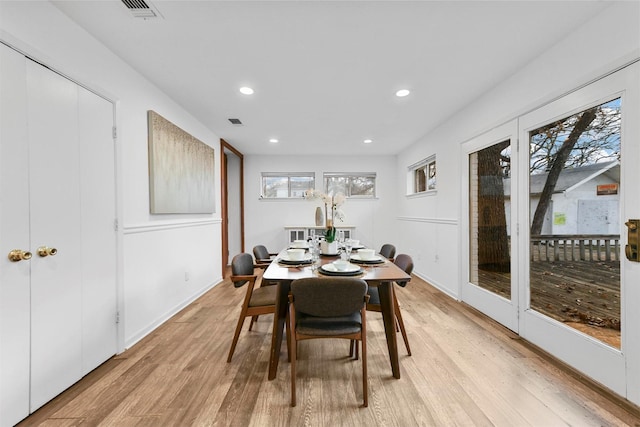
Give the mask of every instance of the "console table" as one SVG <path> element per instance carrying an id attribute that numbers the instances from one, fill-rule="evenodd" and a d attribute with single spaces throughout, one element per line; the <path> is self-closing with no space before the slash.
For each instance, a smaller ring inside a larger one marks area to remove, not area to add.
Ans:
<path id="1" fill-rule="evenodd" d="M 310 230 L 314 230 L 316 235 L 324 235 L 326 228 L 325 226 L 285 226 L 286 238 L 285 242 L 287 245 L 292 243 L 296 240 L 307 240 L 310 235 Z M 355 226 L 340 224 L 335 226 L 336 231 L 344 231 L 345 238 L 351 239 L 355 237 Z"/>

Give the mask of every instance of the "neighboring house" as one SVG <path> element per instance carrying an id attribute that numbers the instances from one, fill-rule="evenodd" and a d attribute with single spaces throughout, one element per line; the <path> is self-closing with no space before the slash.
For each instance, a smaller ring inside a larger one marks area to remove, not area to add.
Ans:
<path id="1" fill-rule="evenodd" d="M 620 230 L 619 215 L 619 201 L 618 188 L 620 181 L 620 161 L 615 161 L 562 170 L 554 191 L 549 209 L 546 214 L 541 234 L 565 235 L 570 234 L 619 234 Z M 534 216 L 548 173 L 530 175 L 530 218 Z M 505 179 L 505 208 L 508 218 L 511 210 L 510 191 L 510 179 Z"/>

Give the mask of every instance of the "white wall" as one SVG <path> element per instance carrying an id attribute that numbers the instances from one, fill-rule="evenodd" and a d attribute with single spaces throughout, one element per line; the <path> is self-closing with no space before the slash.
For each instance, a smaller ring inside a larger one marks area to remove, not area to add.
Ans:
<path id="1" fill-rule="evenodd" d="M 457 298 L 461 279 L 458 275 L 461 257 L 460 248 L 459 224 L 466 213 L 460 211 L 463 186 L 459 155 L 461 143 L 536 108 L 640 56 L 640 2 L 618 2 L 610 5 L 599 15 L 537 58 L 516 74 L 450 118 L 399 155 L 396 169 L 397 183 L 404 184 L 408 166 L 433 154 L 437 156 L 438 175 L 437 194 L 429 197 L 406 198 L 404 188 L 399 189 L 396 198 L 396 227 L 401 233 L 398 240 L 406 243 L 408 253 L 414 254 L 415 272 L 445 292 Z"/>
<path id="2" fill-rule="evenodd" d="M 79 83 L 116 102 L 118 135 L 117 156 L 119 223 L 119 280 L 118 287 L 121 324 L 119 342 L 120 350 L 131 345 L 202 292 L 219 282 L 222 276 L 220 263 L 211 261 L 220 258 L 220 198 L 218 192 L 216 202 L 217 212 L 211 215 L 150 215 L 149 208 L 147 138 L 147 110 L 154 110 L 192 135 L 216 149 L 216 188 L 219 188 L 219 138 L 191 116 L 187 112 L 47 2 L 4 2 L 0 3 L 0 39 L 50 67 L 72 78 Z"/>
<path id="3" fill-rule="evenodd" d="M 395 214 L 394 195 L 397 190 L 397 184 L 394 172 L 396 159 L 392 156 L 357 156 L 351 157 L 317 156 L 245 156 L 245 250 L 251 252 L 254 245 L 263 244 L 272 252 L 282 249 L 287 242 L 284 226 L 306 226 L 315 225 L 315 211 L 318 206 L 324 206 L 317 200 L 296 199 L 292 200 L 276 200 L 260 199 L 261 172 L 315 172 L 316 189 L 323 190 L 323 172 L 376 172 L 376 199 L 348 199 L 342 207 L 346 219 L 342 224 L 356 226 L 355 236 L 365 245 L 378 249 L 382 244 L 387 242 L 395 244 L 399 251 L 403 251 L 403 243 L 398 240 L 393 220 Z"/>

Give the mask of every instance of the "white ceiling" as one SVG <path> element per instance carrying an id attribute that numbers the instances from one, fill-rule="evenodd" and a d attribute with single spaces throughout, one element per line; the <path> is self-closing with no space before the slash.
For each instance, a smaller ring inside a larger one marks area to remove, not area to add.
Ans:
<path id="1" fill-rule="evenodd" d="M 608 5 L 600 1 L 224 1 L 150 0 L 164 18 L 152 20 L 135 19 L 120 0 L 95 1 L 52 1 L 62 11 L 185 108 L 210 129 L 245 154 L 312 154 L 333 153 L 380 155 L 397 153 L 492 87 L 500 83 Z M 254 87 L 256 93 L 249 97 L 238 92 L 240 86 Z M 399 87 L 411 89 L 409 97 L 397 98 L 394 94 Z M 233 126 L 227 119 L 239 118 L 244 126 Z M 279 144 L 268 143 L 269 138 L 279 138 Z M 373 144 L 362 144 L 365 138 L 373 138 Z"/>

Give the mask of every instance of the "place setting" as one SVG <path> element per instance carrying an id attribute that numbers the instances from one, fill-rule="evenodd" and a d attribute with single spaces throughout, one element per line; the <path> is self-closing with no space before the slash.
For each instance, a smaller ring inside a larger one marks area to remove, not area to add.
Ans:
<path id="1" fill-rule="evenodd" d="M 313 264 L 313 258 L 312 254 L 304 249 L 300 248 L 290 248 L 285 251 L 280 255 L 278 259 L 278 263 L 290 267 L 295 267 L 309 265 Z"/>
<path id="2" fill-rule="evenodd" d="M 381 256 L 374 253 L 376 252 L 372 249 L 361 248 L 354 254 L 350 255 L 350 261 L 357 264 L 370 265 L 378 265 L 383 264 L 387 261 Z"/>
<path id="3" fill-rule="evenodd" d="M 362 273 L 363 271 L 361 267 L 357 265 L 353 264 L 346 260 L 339 259 L 330 263 L 324 264 L 317 270 L 322 274 L 330 276 L 356 276 Z"/>

